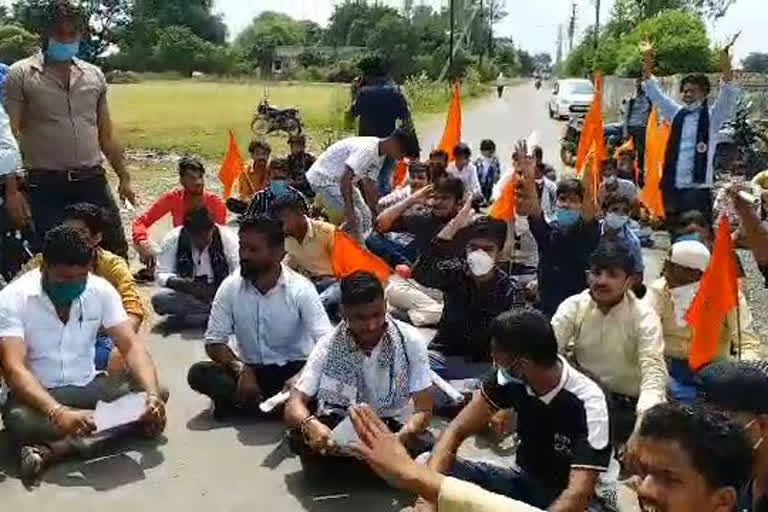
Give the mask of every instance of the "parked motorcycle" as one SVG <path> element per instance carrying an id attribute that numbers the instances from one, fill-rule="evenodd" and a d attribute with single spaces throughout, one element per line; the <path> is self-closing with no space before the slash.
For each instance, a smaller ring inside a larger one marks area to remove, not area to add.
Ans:
<path id="1" fill-rule="evenodd" d="M 295 108 L 280 109 L 269 105 L 268 100 L 264 99 L 259 105 L 251 123 L 252 132 L 257 135 L 262 136 L 278 131 L 282 131 L 290 135 L 303 133 L 303 125 L 299 114 L 299 110 Z"/>
<path id="2" fill-rule="evenodd" d="M 568 166 L 573 167 L 576 163 L 578 149 L 585 118 L 585 114 L 571 114 L 565 128 L 563 136 L 561 139 L 561 159 L 564 164 Z M 610 148 L 616 148 L 622 141 L 622 123 L 609 123 L 604 125 L 604 137 L 606 145 Z"/>

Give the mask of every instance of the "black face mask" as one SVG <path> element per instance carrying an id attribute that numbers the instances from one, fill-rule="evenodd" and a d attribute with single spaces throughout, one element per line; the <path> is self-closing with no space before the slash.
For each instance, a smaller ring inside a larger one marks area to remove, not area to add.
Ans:
<path id="1" fill-rule="evenodd" d="M 264 274 L 270 267 L 260 265 L 253 262 L 247 261 L 243 260 L 245 261 L 241 261 L 240 268 L 241 276 L 246 279 L 253 280 Z"/>

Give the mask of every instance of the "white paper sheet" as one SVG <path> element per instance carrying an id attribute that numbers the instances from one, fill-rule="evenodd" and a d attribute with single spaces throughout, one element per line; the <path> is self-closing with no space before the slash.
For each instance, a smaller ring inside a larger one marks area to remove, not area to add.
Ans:
<path id="1" fill-rule="evenodd" d="M 332 438 L 335 444 L 340 448 L 342 452 L 346 452 L 349 445 L 355 442 L 359 442 L 359 438 L 349 417 L 347 417 L 332 430 Z"/>
<path id="2" fill-rule="evenodd" d="M 264 401 L 260 403 L 259 408 L 263 413 L 268 413 L 275 409 L 278 406 L 283 404 L 287 401 L 290 396 L 290 391 L 283 391 Z"/>
<path id="3" fill-rule="evenodd" d="M 96 434 L 120 426 L 136 422 L 145 413 L 147 396 L 145 392 L 128 394 L 112 402 L 98 402 L 94 414 L 94 419 L 97 428 Z"/>

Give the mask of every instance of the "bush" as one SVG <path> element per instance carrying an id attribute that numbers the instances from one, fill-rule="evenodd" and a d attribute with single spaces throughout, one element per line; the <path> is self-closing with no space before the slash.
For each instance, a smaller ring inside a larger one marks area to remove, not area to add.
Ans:
<path id="1" fill-rule="evenodd" d="M 116 70 L 112 70 L 105 74 L 106 79 L 109 84 L 133 84 L 141 82 L 141 78 L 138 73 L 131 71 Z"/>
<path id="2" fill-rule="evenodd" d="M 33 54 L 38 48 L 39 38 L 17 25 L 10 24 L 0 26 L 0 61 L 10 65 L 16 61 L 27 57 Z"/>

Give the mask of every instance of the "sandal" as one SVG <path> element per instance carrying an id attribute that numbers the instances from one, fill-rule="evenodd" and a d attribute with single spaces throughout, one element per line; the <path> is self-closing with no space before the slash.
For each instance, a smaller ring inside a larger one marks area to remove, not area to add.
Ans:
<path id="1" fill-rule="evenodd" d="M 21 447 L 20 454 L 20 470 L 22 482 L 28 487 L 34 487 L 39 485 L 43 473 L 46 468 L 48 460 L 51 454 L 50 449 L 42 445 L 29 445 Z"/>

